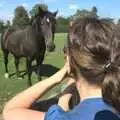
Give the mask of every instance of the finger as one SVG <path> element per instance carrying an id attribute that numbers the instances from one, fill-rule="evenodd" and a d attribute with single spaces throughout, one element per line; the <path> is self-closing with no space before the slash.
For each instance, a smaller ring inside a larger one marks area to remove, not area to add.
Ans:
<path id="1" fill-rule="evenodd" d="M 76 82 L 74 78 L 68 78 L 67 81 L 67 85 L 69 85 L 73 83 L 77 83 Z"/>
<path id="2" fill-rule="evenodd" d="M 70 67 L 69 56 L 67 54 L 66 58 L 67 70 L 68 74 L 69 74 L 71 70 Z"/>

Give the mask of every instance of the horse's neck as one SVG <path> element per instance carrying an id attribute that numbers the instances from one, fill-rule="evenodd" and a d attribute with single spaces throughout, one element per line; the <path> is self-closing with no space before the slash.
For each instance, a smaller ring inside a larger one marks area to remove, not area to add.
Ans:
<path id="1" fill-rule="evenodd" d="M 37 35 L 35 36 L 42 37 L 43 37 L 41 33 L 42 33 L 41 30 L 41 29 L 34 25 L 31 25 L 32 31 Z"/>
<path id="2" fill-rule="evenodd" d="M 36 44 L 39 48 L 41 45 L 45 46 L 45 40 L 42 34 L 41 30 L 37 30 L 37 28 L 35 26 L 31 26 L 33 33 L 34 34 L 36 39 L 35 38 L 36 42 Z"/>

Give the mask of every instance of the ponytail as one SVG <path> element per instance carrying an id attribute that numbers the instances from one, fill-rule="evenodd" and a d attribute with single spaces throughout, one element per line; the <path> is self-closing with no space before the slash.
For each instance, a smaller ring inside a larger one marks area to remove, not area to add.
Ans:
<path id="1" fill-rule="evenodd" d="M 120 71 L 118 70 L 119 71 L 115 71 L 112 73 L 107 74 L 104 80 L 102 89 L 102 93 L 104 102 L 109 104 L 113 106 L 119 113 L 120 111 Z"/>

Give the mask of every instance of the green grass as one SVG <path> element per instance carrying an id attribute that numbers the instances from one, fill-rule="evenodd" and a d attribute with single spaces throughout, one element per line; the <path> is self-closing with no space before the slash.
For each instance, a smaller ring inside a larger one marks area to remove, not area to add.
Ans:
<path id="1" fill-rule="evenodd" d="M 4 74 L 5 73 L 4 64 L 3 58 L 2 51 L 0 51 L 0 112 L 1 112 L 4 105 L 8 100 L 19 92 L 25 89 L 26 87 L 27 89 L 27 75 L 25 75 L 24 79 L 21 80 L 17 79 L 16 75 L 15 75 L 8 79 L 5 79 Z M 64 44 L 67 38 L 67 34 L 60 33 L 55 35 L 55 40 L 56 48 L 55 52 L 51 53 L 46 53 L 46 54 L 43 64 L 48 64 L 49 66 L 53 66 L 55 68 L 60 68 L 64 65 L 63 50 Z M 11 54 L 9 57 L 9 66 L 8 64 L 9 69 L 9 73 L 14 73 L 15 71 L 14 62 L 14 60 Z M 61 85 L 57 86 L 48 92 L 46 94 L 43 98 L 45 98 L 52 95 L 56 93 L 60 90 L 60 86 Z M 20 70 L 24 70 L 26 69 L 25 64 L 25 59 L 22 59 L 20 63 Z M 32 82 L 34 85 L 37 81 L 38 82 L 36 74 L 33 71 L 32 78 Z M 48 75 L 51 71 L 47 70 L 49 69 L 44 69 L 44 73 L 45 71 Z M 43 76 L 42 79 L 48 78 L 47 77 L 47 76 Z M 53 71 L 54 72 L 50 74 L 52 74 L 55 72 Z"/>

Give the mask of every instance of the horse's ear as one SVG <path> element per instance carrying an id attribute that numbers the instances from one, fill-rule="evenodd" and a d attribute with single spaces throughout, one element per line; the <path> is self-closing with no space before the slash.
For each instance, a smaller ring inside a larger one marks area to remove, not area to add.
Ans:
<path id="1" fill-rule="evenodd" d="M 39 6 L 38 10 L 39 8 L 39 14 L 43 14 L 44 13 L 43 9 Z"/>
<path id="2" fill-rule="evenodd" d="M 58 12 L 58 10 L 52 14 L 55 16 L 55 18 Z"/>

